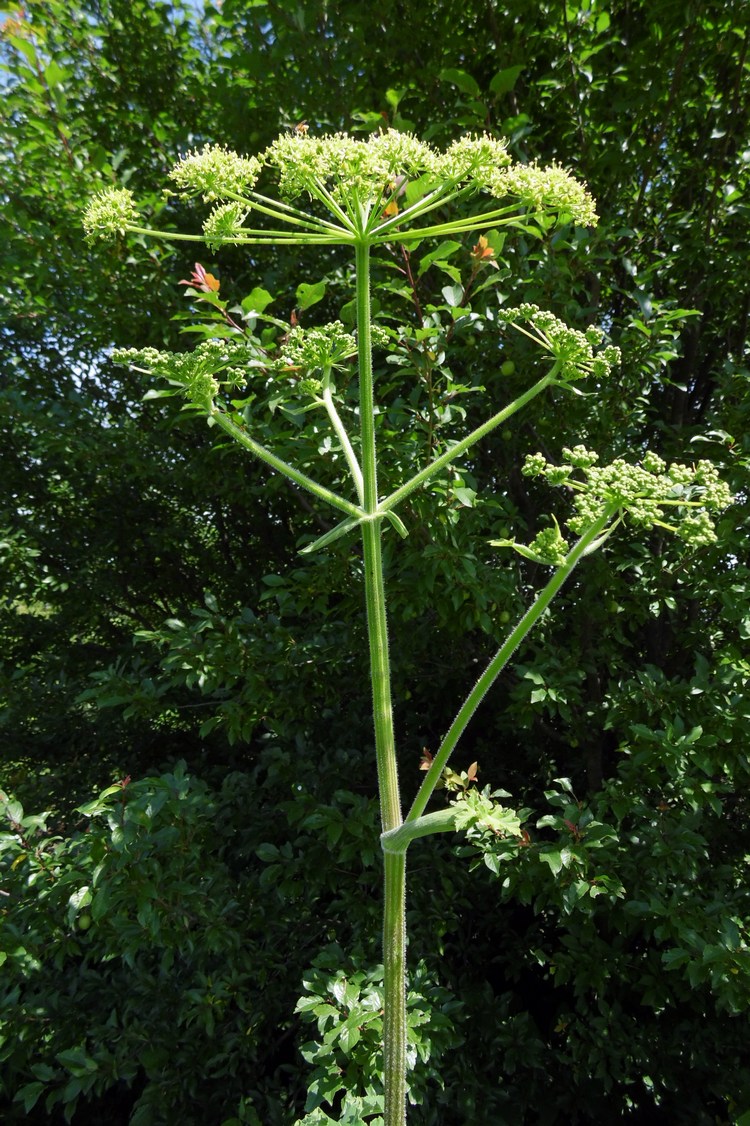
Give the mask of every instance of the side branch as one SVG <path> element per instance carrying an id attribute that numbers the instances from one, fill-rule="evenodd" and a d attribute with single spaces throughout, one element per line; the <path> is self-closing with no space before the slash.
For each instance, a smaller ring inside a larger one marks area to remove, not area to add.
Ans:
<path id="1" fill-rule="evenodd" d="M 214 407 L 207 416 L 241 445 L 262 461 L 320 499 L 350 516 L 359 519 L 366 514 L 358 506 L 334 493 L 284 461 L 254 439 L 243 429 L 224 414 Z"/>
<path id="2" fill-rule="evenodd" d="M 248 232 L 247 236 L 233 235 L 209 237 L 204 234 L 196 235 L 168 231 L 164 231 L 128 224 L 125 229 L 130 233 L 171 241 L 182 241 L 228 245 L 340 245 L 353 242 L 354 238 L 342 229 L 340 233 L 326 233 L 283 231 L 274 232 L 260 229 L 254 231 L 250 228 L 242 228 Z"/>
<path id="3" fill-rule="evenodd" d="M 360 505 L 364 507 L 364 484 L 362 471 L 348 435 L 334 403 L 329 381 L 327 381 L 322 393 L 323 401 L 332 425 L 342 447 L 357 493 Z"/>
<path id="4" fill-rule="evenodd" d="M 556 362 L 551 371 L 535 384 L 527 391 L 437 458 L 407 482 L 382 501 L 379 507 L 381 511 L 387 511 L 395 507 L 412 492 L 422 485 L 434 475 L 464 453 L 499 425 L 505 421 L 540 393 L 554 381 L 560 366 Z"/>
<path id="5" fill-rule="evenodd" d="M 429 813 L 412 820 L 405 821 L 402 825 L 382 834 L 380 838 L 382 851 L 386 853 L 399 854 L 405 852 L 411 841 L 420 837 L 446 832 L 454 831 L 456 811 L 452 808 L 447 808 Z"/>
<path id="6" fill-rule="evenodd" d="M 516 649 L 535 625 L 581 559 L 598 546 L 600 535 L 617 511 L 617 505 L 605 510 L 577 542 L 528 610 L 489 663 L 460 709 L 434 757 L 406 819 L 405 824 L 422 821 L 422 814 L 456 745 L 485 695 L 499 675 Z"/>

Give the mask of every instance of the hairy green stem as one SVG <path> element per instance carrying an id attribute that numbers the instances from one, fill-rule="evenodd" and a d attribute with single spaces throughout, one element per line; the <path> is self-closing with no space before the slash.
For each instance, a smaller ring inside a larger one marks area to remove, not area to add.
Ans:
<path id="1" fill-rule="evenodd" d="M 616 504 L 604 511 L 579 539 L 525 614 L 493 657 L 464 702 L 434 757 L 406 819 L 406 824 L 420 819 L 446 765 L 461 736 L 485 695 L 519 645 L 535 625 L 579 562 L 590 550 L 618 509 Z"/>
<path id="2" fill-rule="evenodd" d="M 308 227 L 321 233 L 325 231 L 340 232 L 340 227 L 331 221 L 309 215 L 307 212 L 279 200 L 274 200 L 252 190 L 247 197 L 227 192 L 227 197 L 246 204 L 253 209 L 285 222 L 294 223 Z"/>
<path id="3" fill-rule="evenodd" d="M 162 231 L 129 224 L 125 228 L 128 232 L 170 241 L 184 241 L 228 245 L 340 245 L 352 242 L 354 237 L 342 230 L 339 234 L 319 234 L 312 232 L 291 232 L 283 231 L 275 232 L 258 230 L 255 234 L 251 229 L 247 229 L 250 236 L 231 235 L 207 239 L 205 234 L 196 235 Z"/>
<path id="4" fill-rule="evenodd" d="M 384 1056 L 384 1126 L 405 1126 L 406 1120 L 406 954 L 405 879 L 406 859 L 405 850 L 398 853 L 384 851 L 384 1016 L 383 1020 Z"/>
<path id="5" fill-rule="evenodd" d="M 316 180 L 314 184 L 310 188 L 311 193 L 339 219 L 345 229 L 353 235 L 357 234 L 357 229 L 356 225 L 353 221 L 352 216 L 344 207 L 340 206 L 330 191 L 322 180 Z"/>
<path id="6" fill-rule="evenodd" d="M 327 371 L 322 394 L 323 402 L 332 425 L 342 447 L 357 493 L 359 504 L 364 506 L 364 485 L 362 472 L 347 432 L 339 415 L 333 399 L 330 384 L 330 371 Z"/>
<path id="7" fill-rule="evenodd" d="M 362 510 L 352 503 L 334 493 L 284 461 L 252 438 L 241 426 L 234 422 L 214 406 L 208 416 L 218 426 L 262 461 L 314 495 L 350 516 L 360 518 L 363 514 Z"/>
<path id="8" fill-rule="evenodd" d="M 446 451 L 389 496 L 380 505 L 381 511 L 387 511 L 393 508 L 436 473 L 461 455 L 540 393 L 554 381 L 559 371 L 560 365 L 557 361 L 548 373 L 528 390 Z"/>
<path id="9" fill-rule="evenodd" d="M 515 214 L 508 214 L 508 207 L 494 212 L 486 212 L 468 219 L 442 223 L 429 227 L 416 227 L 404 232 L 392 231 L 383 235 L 381 227 L 376 228 L 372 237 L 372 245 L 386 243 L 405 242 L 430 237 L 475 232 L 498 226 L 513 226 L 524 227 L 523 219 L 515 208 Z"/>
<path id="10" fill-rule="evenodd" d="M 402 819 L 397 775 L 391 699 L 390 669 L 381 545 L 381 519 L 370 519 L 362 523 L 367 614 L 374 713 L 375 743 L 380 795 L 382 830 L 386 831 L 400 824 Z M 357 244 L 356 267 L 356 299 L 360 395 L 361 461 L 364 497 L 363 506 L 366 515 L 375 516 L 378 512 L 378 498 L 370 310 L 369 245 L 365 240 Z"/>
<path id="11" fill-rule="evenodd" d="M 454 196 L 448 195 L 451 189 L 445 185 L 440 185 L 419 200 L 386 219 L 382 218 L 383 208 L 374 207 L 371 216 L 369 226 L 369 234 L 381 236 L 388 232 L 395 230 L 398 238 L 397 228 L 405 222 L 411 222 L 415 219 L 453 200 Z"/>
<path id="12" fill-rule="evenodd" d="M 411 841 L 421 837 L 455 830 L 455 820 L 456 812 L 453 806 L 426 814 L 414 820 L 407 820 L 400 826 L 381 835 L 381 846 L 385 854 L 391 853 L 396 854 L 405 852 Z"/>
<path id="13" fill-rule="evenodd" d="M 376 757 L 379 788 L 382 832 L 388 832 L 402 824 L 392 711 L 388 641 L 381 545 L 381 519 L 370 519 L 362 524 L 366 604 L 373 700 Z M 405 1126 L 406 1104 L 405 921 L 405 855 L 384 853 L 384 905 L 383 928 L 384 994 L 383 1068 L 385 1100 L 384 1126 Z M 359 398 L 364 509 L 369 516 L 378 512 L 378 496 L 372 358 L 369 244 L 362 238 L 356 246 L 356 295 L 359 377 Z"/>

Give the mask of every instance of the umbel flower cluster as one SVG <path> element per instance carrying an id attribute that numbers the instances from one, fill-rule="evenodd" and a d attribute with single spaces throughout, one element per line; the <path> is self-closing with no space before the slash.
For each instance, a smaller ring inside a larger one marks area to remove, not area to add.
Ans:
<path id="1" fill-rule="evenodd" d="M 348 363 L 357 353 L 357 337 L 346 330 L 340 320 L 315 328 L 294 327 L 286 336 L 276 358 L 250 340 L 238 338 L 204 340 L 191 352 L 172 352 L 151 347 L 140 349 L 132 348 L 115 350 L 112 355 L 113 362 L 165 379 L 191 403 L 210 412 L 222 386 L 233 389 L 246 386 L 251 371 L 293 372 L 298 379 L 297 390 L 315 397 L 324 385 L 329 385 L 331 373 L 347 369 Z M 384 345 L 388 339 L 383 331 L 373 327 L 373 341 Z"/>
<path id="2" fill-rule="evenodd" d="M 210 412 L 221 385 L 238 388 L 246 383 L 249 368 L 265 367 L 262 355 L 256 347 L 242 340 L 225 340 L 213 339 L 201 342 L 192 352 L 175 353 L 152 348 L 115 350 L 112 355 L 113 361 L 143 372 L 166 379 L 175 389 L 175 394 L 179 391 L 195 406 Z M 171 393 L 167 391 L 155 393 L 160 397 Z M 153 392 L 146 397 L 155 397 Z"/>
<path id="3" fill-rule="evenodd" d="M 548 311 L 543 311 L 535 304 L 524 304 L 515 308 L 505 308 L 498 311 L 497 316 L 498 320 L 512 325 L 546 351 L 553 355 L 558 365 L 557 380 L 561 382 L 569 382 L 589 376 L 605 380 L 612 368 L 620 363 L 621 353 L 617 347 L 609 345 L 596 354 L 593 350 L 602 343 L 605 334 L 593 325 L 583 332 L 571 328 Z"/>
<path id="4" fill-rule="evenodd" d="M 581 225 L 596 225 L 597 217 L 594 202 L 585 186 L 560 166 L 514 165 L 503 142 L 487 135 L 460 137 L 442 153 L 410 134 L 388 129 L 362 140 L 341 133 L 319 137 L 294 132 L 282 134 L 260 156 L 247 158 L 215 144 L 186 154 L 169 173 L 173 193 L 184 198 L 199 197 L 215 206 L 205 221 L 203 239 L 214 248 L 226 242 L 350 242 L 366 236 L 371 243 L 419 237 L 447 230 L 475 230 L 483 226 L 511 223 L 542 213 Z M 136 200 L 128 189 L 109 187 L 96 196 L 87 209 L 83 221 L 90 239 L 130 231 L 152 233 L 140 225 Z M 453 200 L 481 194 L 490 203 L 486 212 L 434 227 L 414 223 Z M 278 198 L 270 198 L 256 189 L 267 170 L 278 179 Z M 328 213 L 329 219 L 301 209 L 296 200 L 307 208 L 313 200 Z M 281 224 L 281 229 L 268 224 L 270 218 Z"/>
<path id="5" fill-rule="evenodd" d="M 522 472 L 528 477 L 544 477 L 552 485 L 565 487 L 573 492 L 575 513 L 566 522 L 575 534 L 581 535 L 606 513 L 613 518 L 606 535 L 625 519 L 643 528 L 660 527 L 674 533 L 693 548 L 709 545 L 717 539 L 711 514 L 724 510 L 733 500 L 728 485 L 719 478 L 716 468 L 710 461 L 702 460 L 693 466 L 677 463 L 669 465 L 655 453 L 645 453 L 641 465 L 631 465 L 618 458 L 607 466 L 597 466 L 598 454 L 581 445 L 563 450 L 563 464 L 555 465 L 539 453 L 527 456 Z M 544 564 L 558 566 L 564 562 L 570 547 L 553 518 L 553 525 L 543 530 L 528 548 L 503 540 L 503 546 L 513 546 L 527 557 Z"/>
<path id="6" fill-rule="evenodd" d="M 357 354 L 357 342 L 355 336 L 347 331 L 340 320 L 317 328 L 304 329 L 300 326 L 293 328 L 287 335 L 282 352 L 281 364 L 285 366 L 302 368 L 310 374 L 328 372 L 334 369 L 340 369 L 346 362 Z"/>

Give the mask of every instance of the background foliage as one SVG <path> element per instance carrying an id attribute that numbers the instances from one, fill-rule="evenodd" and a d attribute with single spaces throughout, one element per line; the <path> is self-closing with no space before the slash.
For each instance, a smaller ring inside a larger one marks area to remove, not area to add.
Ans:
<path id="1" fill-rule="evenodd" d="M 5 1121 L 277 1124 L 367 1120 L 377 1083 L 378 850 L 359 559 L 345 540 L 310 558 L 296 551 L 325 528 L 324 514 L 166 401 L 144 402 L 138 376 L 108 362 L 113 346 L 181 346 L 228 328 L 220 309 L 185 295 L 195 255 L 150 243 L 84 244 L 79 216 L 87 196 L 116 179 L 152 201 L 162 226 L 188 229 L 198 218 L 159 196 L 165 172 L 188 147 L 215 139 L 249 155 L 304 119 L 314 131 L 408 128 L 441 145 L 469 129 L 507 136 L 515 159 L 559 160 L 588 181 L 603 219 L 596 231 L 493 244 L 498 269 L 479 269 L 470 244 L 427 245 L 381 258 L 376 289 L 383 326 L 404 326 L 378 380 L 389 409 L 379 418 L 384 478 L 484 417 L 483 401 L 502 402 L 528 384 L 535 357 L 496 328 L 497 302 L 535 301 L 576 325 L 602 324 L 625 353 L 621 370 L 594 398 L 544 399 L 409 506 L 407 541 L 386 538 L 397 720 L 405 792 L 417 789 L 421 749 L 435 747 L 474 673 L 543 576 L 534 564 L 497 558 L 489 538 L 532 537 L 550 498 L 517 472 L 525 453 L 587 442 L 607 458 L 651 447 L 669 459 L 713 458 L 738 495 L 716 545 L 683 559 L 669 541 L 619 538 L 585 565 L 485 703 L 457 772 L 478 759 L 481 785 L 505 788 L 526 812 L 522 842 L 501 855 L 492 835 L 414 845 L 411 908 L 415 1124 L 646 1122 L 742 1122 L 750 1107 L 748 1032 L 748 636 L 748 241 L 748 35 L 742 2 L 421 3 L 157 2 L 30 3 L 3 14 L 0 223 L 0 662 L 3 789 L 0 1086 Z M 345 257 L 200 251 L 200 261 L 221 280 L 219 299 L 235 321 L 267 299 L 269 315 L 310 325 L 348 313 L 350 266 Z M 268 436 L 303 460 L 317 458 L 321 434 L 281 407 L 267 413 Z"/>

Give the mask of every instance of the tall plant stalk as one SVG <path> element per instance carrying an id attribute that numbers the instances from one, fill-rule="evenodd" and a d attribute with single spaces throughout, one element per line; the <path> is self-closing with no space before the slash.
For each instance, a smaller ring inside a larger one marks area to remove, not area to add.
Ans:
<path id="1" fill-rule="evenodd" d="M 356 245 L 356 300 L 361 448 L 365 519 L 361 524 L 377 770 L 378 774 L 384 865 L 383 941 L 384 974 L 384 1035 L 383 1048 L 384 1126 L 406 1126 L 406 1061 L 407 1039 L 406 1010 L 406 851 L 413 837 L 408 823 L 418 822 L 463 731 L 485 695 L 521 641 L 535 625 L 564 582 L 615 513 L 617 504 L 605 510 L 578 542 L 492 660 L 465 701 L 439 749 L 410 812 L 404 833 L 398 776 L 392 702 L 386 604 L 381 545 L 382 521 L 385 514 L 378 497 L 370 287 L 370 248 L 366 239 Z M 452 828 L 451 816 L 416 826 L 417 836 Z M 445 460 L 437 457 L 432 464 L 433 473 Z M 543 381 L 544 386 L 554 378 L 555 370 Z"/>
<path id="2" fill-rule="evenodd" d="M 647 454 L 638 468 L 618 460 L 601 468 L 596 454 L 579 446 L 563 452 L 563 465 L 552 465 L 540 454 L 528 456 L 522 472 L 566 487 L 574 500 L 574 514 L 566 521 L 579 540 L 570 548 L 553 517 L 530 546 L 495 540 L 554 572 L 529 609 L 500 646 L 460 708 L 432 761 L 406 820 L 402 815 L 395 744 L 381 538 L 384 520 L 406 535 L 396 507 L 549 387 L 564 388 L 589 374 L 602 381 L 618 358 L 617 348 L 594 352 L 602 337 L 595 328 L 577 332 L 533 305 L 495 314 L 534 341 L 552 361 L 548 372 L 468 434 L 452 443 L 381 501 L 378 489 L 370 268 L 371 247 L 515 226 L 525 230 L 535 216 L 545 232 L 557 221 L 595 224 L 594 204 L 584 187 L 559 168 L 513 167 L 502 143 L 488 137 L 459 139 L 442 155 L 410 136 L 391 132 L 363 140 L 282 135 L 261 158 L 245 158 L 212 146 L 184 158 L 169 175 L 181 194 L 219 202 L 204 224 L 204 236 L 171 234 L 170 238 L 203 239 L 210 245 L 348 245 L 355 253 L 357 343 L 339 322 L 315 330 L 290 332 L 278 369 L 319 373 L 323 380 L 307 379 L 310 409 L 322 405 L 340 444 L 357 499 L 350 501 L 287 462 L 257 441 L 231 397 L 237 383 L 234 343 L 241 362 L 247 361 L 245 340 L 204 343 L 190 356 L 149 350 L 121 352 L 119 361 L 166 378 L 173 390 L 149 392 L 149 398 L 180 393 L 253 456 L 346 517 L 304 550 L 321 550 L 359 526 L 363 546 L 365 594 L 384 876 L 383 937 L 384 977 L 383 1054 L 384 1126 L 405 1126 L 407 1083 L 406 942 L 406 853 L 411 840 L 456 828 L 455 807 L 427 812 L 427 805 L 460 738 L 487 691 L 584 556 L 598 549 L 632 510 L 640 526 L 669 528 L 694 545 L 715 539 L 708 510 L 721 509 L 732 499 L 708 462 L 668 469 L 659 456 Z M 85 216 L 89 235 L 124 233 L 165 237 L 142 224 L 135 201 L 127 189 L 108 188 L 92 201 Z M 360 460 L 334 398 L 331 374 L 356 352 L 358 361 Z M 281 193 L 294 197 L 305 193 L 332 217 L 325 220 L 253 189 L 264 165 L 279 172 Z M 438 211 L 483 192 L 502 204 L 461 218 L 432 222 Z M 280 228 L 246 227 L 247 217 L 257 214 L 280 224 Z M 415 190 L 402 208 L 398 202 L 403 185 L 411 181 Z M 205 295 L 205 271 L 196 266 L 195 284 Z M 682 523 L 665 523 L 670 509 Z M 418 225 L 428 215 L 432 225 Z"/>
<path id="3" fill-rule="evenodd" d="M 362 469 L 365 513 L 371 518 L 362 523 L 362 535 L 376 758 L 378 776 L 382 833 L 398 829 L 402 821 L 393 718 L 386 605 L 381 543 L 383 513 L 379 513 L 372 354 L 370 282 L 370 246 L 364 239 L 356 248 L 356 300 Z M 383 951 L 384 963 L 384 1126 L 402 1126 L 406 1119 L 406 1041 L 405 958 L 406 936 L 405 911 L 406 881 L 406 856 L 384 853 Z"/>

